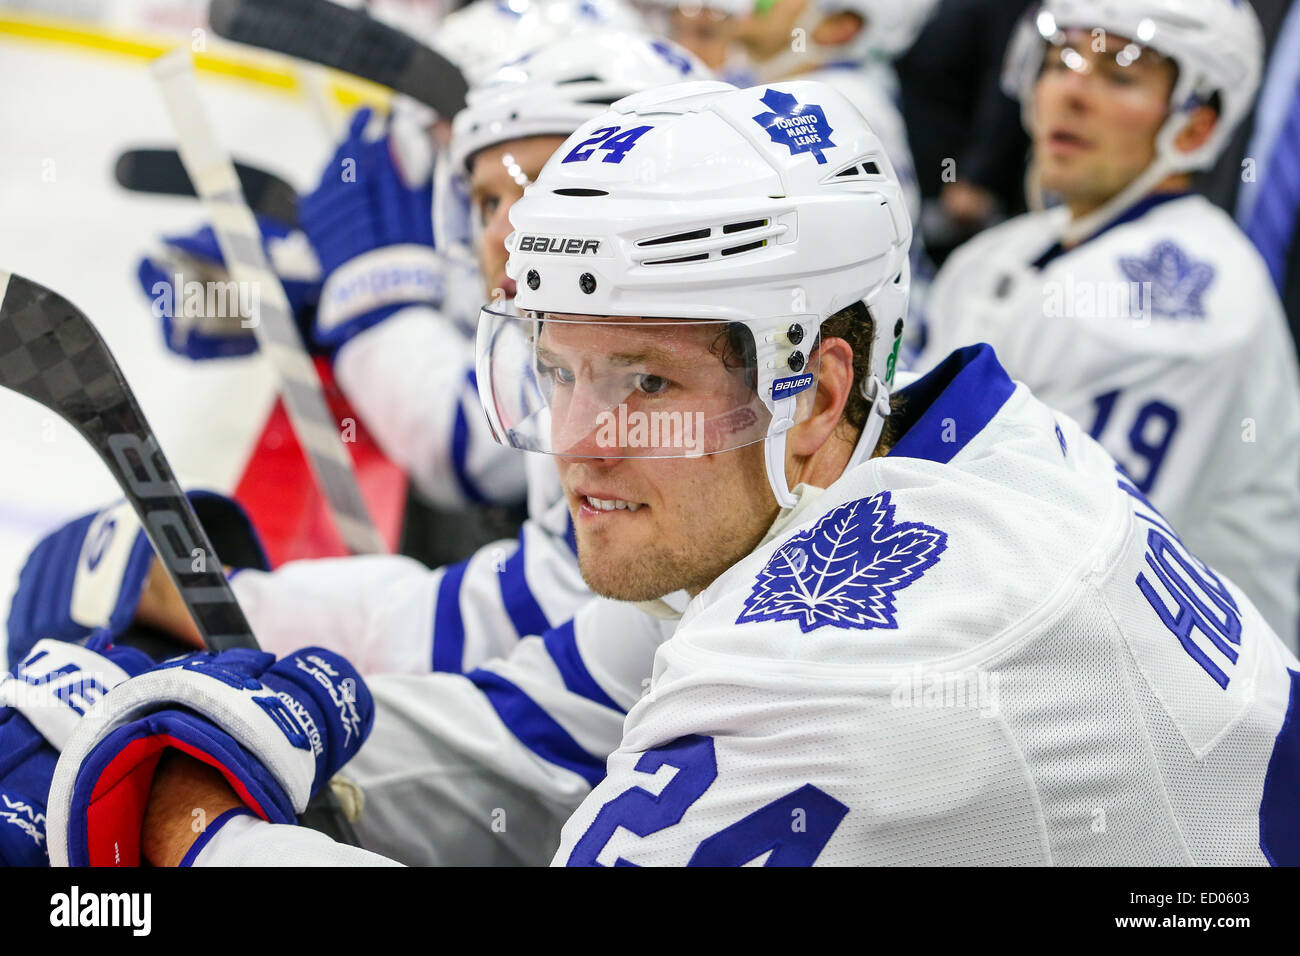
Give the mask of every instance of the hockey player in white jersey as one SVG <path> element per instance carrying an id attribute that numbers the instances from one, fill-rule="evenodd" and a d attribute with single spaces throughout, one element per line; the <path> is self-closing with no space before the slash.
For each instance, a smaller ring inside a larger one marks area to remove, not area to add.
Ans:
<path id="1" fill-rule="evenodd" d="M 928 341 L 914 367 L 928 370 L 961 345 L 990 342 L 1007 370 L 1050 405 L 1072 416 L 1118 460 L 1200 557 L 1240 585 L 1283 638 L 1295 648 L 1300 604 L 1300 384 L 1283 311 L 1258 253 L 1229 217 L 1190 190 L 1192 171 L 1210 166 L 1251 106 L 1260 71 L 1261 31 L 1250 4 L 1218 0 L 1048 0 L 1012 43 L 1006 74 L 1006 87 L 1020 97 L 1043 187 L 1064 200 L 1058 208 L 1031 213 L 984 232 L 956 252 L 939 273 L 925 307 Z"/>
<path id="2" fill-rule="evenodd" d="M 1300 697 L 1300 666 L 1239 587 L 1201 563 L 1098 443 L 1009 378 L 988 346 L 966 347 L 898 394 L 890 393 L 907 296 L 909 226 L 900 189 L 878 138 L 846 99 L 820 83 L 793 82 L 742 90 L 703 82 L 632 96 L 574 133 L 514 210 L 511 263 L 523 316 L 485 308 L 478 342 L 484 407 L 503 442 L 554 456 L 575 519 L 582 569 L 593 589 L 616 600 L 650 602 L 679 587 L 693 598 L 657 652 L 647 693 L 635 699 L 635 671 L 617 666 L 641 638 L 598 626 L 561 650 L 528 638 L 509 659 L 470 675 L 374 676 L 331 710 L 277 679 L 264 691 L 256 679 L 268 664 L 227 655 L 127 680 L 78 726 L 57 765 L 48 809 L 54 862 L 98 863 L 123 845 L 154 863 L 383 863 L 382 857 L 285 824 L 321 778 L 355 753 L 349 768 L 401 776 L 408 803 L 385 821 L 417 840 L 457 790 L 448 767 L 483 769 L 530 790 L 566 821 L 555 863 L 574 865 L 867 864 L 1300 864 L 1297 818 L 1300 731 L 1288 715 Z M 165 735 L 180 735 L 200 761 L 174 755 L 153 775 Z M 296 750 L 297 712 L 311 713 L 321 746 Z M 607 763 L 592 750 L 613 722 L 622 736 Z M 105 774 L 131 783 L 129 799 L 103 800 Z M 332 657 L 329 686 L 361 678 Z M 363 746 L 357 732 L 373 699 L 375 732 Z M 196 806 L 213 822 L 197 838 L 189 826 Z M 261 709 L 277 699 L 289 709 L 280 726 Z"/>

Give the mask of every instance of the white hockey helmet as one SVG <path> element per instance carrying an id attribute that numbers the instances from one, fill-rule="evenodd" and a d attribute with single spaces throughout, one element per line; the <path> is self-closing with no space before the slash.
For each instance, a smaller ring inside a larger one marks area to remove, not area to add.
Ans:
<path id="1" fill-rule="evenodd" d="M 537 135 L 569 135 L 586 121 L 607 111 L 612 103 L 635 92 L 694 79 L 710 78 L 710 72 L 698 59 L 677 44 L 645 34 L 613 29 L 581 33 L 539 47 L 503 66 L 470 91 L 465 108 L 455 117 L 449 159 L 456 172 L 467 172 L 467 162 L 476 152 L 495 144 Z"/>
<path id="2" fill-rule="evenodd" d="M 439 166 L 434 208 L 437 246 L 466 256 L 473 242 L 467 179 L 470 159 L 481 150 L 500 143 L 540 135 L 568 136 L 586 121 L 606 111 L 613 102 L 640 90 L 712 76 L 706 67 L 688 51 L 669 41 L 613 28 L 581 31 L 526 53 L 498 69 L 470 90 L 465 108 L 454 118 L 451 144 Z"/>
<path id="3" fill-rule="evenodd" d="M 428 38 L 430 45 L 458 66 L 471 86 L 485 77 L 500 63 L 521 52 L 521 47 L 528 45 L 520 26 L 524 15 L 537 0 L 475 0 L 464 7 L 449 14 L 431 29 Z"/>
<path id="4" fill-rule="evenodd" d="M 766 441 L 767 477 L 781 506 L 793 504 L 784 471 L 785 431 L 808 415 L 816 389 L 816 364 L 810 362 L 822 320 L 861 301 L 875 318 L 869 377 L 862 390 L 874 408 L 860 447 L 872 448 L 889 412 L 888 395 L 907 302 L 910 224 L 899 182 L 881 143 L 861 114 L 838 92 L 819 82 L 793 81 L 740 91 L 724 83 L 699 81 L 633 95 L 573 133 L 511 211 L 509 275 L 516 280 L 522 318 L 485 308 L 478 331 L 478 380 L 481 399 L 498 440 L 524 449 L 581 457 L 554 436 L 561 427 L 544 379 L 552 364 L 540 355 L 543 329 L 569 316 L 633 319 L 649 317 L 668 328 L 710 323 L 749 335 L 744 406 L 714 408 L 704 428 L 708 440 L 683 453 L 648 444 L 649 451 L 605 450 L 596 457 L 682 457 Z M 589 419 L 574 435 L 592 430 Z"/>
<path id="5" fill-rule="evenodd" d="M 1119 198 L 1118 206 L 1127 206 L 1170 174 L 1212 167 L 1238 124 L 1249 114 L 1260 80 L 1264 51 L 1262 27 L 1250 3 L 1245 0 L 1048 0 L 1025 14 L 1009 45 L 1003 73 L 1003 88 L 1008 95 L 1021 101 L 1024 126 L 1032 132 L 1034 90 L 1049 45 L 1064 46 L 1068 29 L 1101 30 L 1132 42 L 1116 56 L 1133 60 L 1147 47 L 1172 60 L 1178 66 L 1178 77 L 1171 94 L 1169 116 L 1156 138 L 1156 160 Z M 1203 145 L 1191 152 L 1178 151 L 1174 143 L 1196 109 L 1216 98 L 1219 118 L 1214 130 Z M 1090 216 L 1082 231 L 1086 233 L 1102 223 Z M 1113 216 L 1116 204 L 1111 202 L 1100 213 Z"/>
<path id="6" fill-rule="evenodd" d="M 531 47 L 580 32 L 584 33 L 596 30 L 621 30 L 635 32 L 646 30 L 647 23 L 627 0 L 534 0 L 523 16 L 521 26 L 524 35 L 537 36 Z"/>

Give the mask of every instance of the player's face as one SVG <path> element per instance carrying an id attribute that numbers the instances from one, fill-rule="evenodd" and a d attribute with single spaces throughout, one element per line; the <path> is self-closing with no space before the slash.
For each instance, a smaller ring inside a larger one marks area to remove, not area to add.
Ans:
<path id="1" fill-rule="evenodd" d="M 701 59 L 710 69 L 717 70 L 726 65 L 735 31 L 735 19 L 722 13 L 705 9 L 687 11 L 677 8 L 672 15 L 671 38 Z"/>
<path id="2" fill-rule="evenodd" d="M 684 588 L 695 594 L 751 551 L 767 532 L 778 511 L 767 481 L 761 440 L 728 451 L 694 457 L 557 457 L 557 466 L 575 524 L 580 570 L 594 592 L 619 600 L 649 600 Z M 744 388 L 744 373 L 728 367 L 716 349 L 717 327 L 686 328 L 672 338 L 672 356 L 656 360 L 689 370 L 670 383 L 667 373 L 646 375 L 647 407 L 659 396 L 680 393 L 688 404 L 695 392 L 704 417 L 736 403 L 736 393 Z M 566 328 L 546 330 L 542 344 L 550 361 L 579 370 L 589 364 L 579 353 L 588 346 L 608 355 L 613 348 L 624 354 L 665 351 L 662 329 L 636 327 L 635 320 L 619 319 L 633 324 L 584 333 L 581 320 Z M 567 448 L 589 455 L 600 452 L 598 437 L 584 444 L 566 441 Z M 558 400 L 553 410 L 556 423 L 566 418 L 564 402 Z M 581 371 L 563 376 L 580 386 Z M 705 388 L 700 379 L 708 377 L 713 384 Z M 616 344 L 604 341 L 616 334 Z"/>
<path id="3" fill-rule="evenodd" d="M 522 195 L 525 187 L 536 179 L 545 163 L 566 138 L 561 136 L 539 136 L 510 141 L 487 148 L 474 155 L 471 161 L 470 193 L 479 232 L 477 249 L 480 267 L 489 299 L 514 298 L 516 283 L 506 275 L 505 269 L 508 256 L 505 247 L 505 240 L 512 230 L 508 217 L 509 210 Z"/>
<path id="4" fill-rule="evenodd" d="M 1174 64 L 1154 51 L 1138 47 L 1122 37 L 1107 34 L 1095 36 L 1088 30 L 1071 30 L 1063 47 L 1050 47 L 1035 91 L 1033 143 L 1044 188 L 1062 195 L 1077 215 L 1096 209 L 1121 191 L 1154 160 L 1157 134 L 1169 114 L 1169 101 L 1176 73 Z"/>

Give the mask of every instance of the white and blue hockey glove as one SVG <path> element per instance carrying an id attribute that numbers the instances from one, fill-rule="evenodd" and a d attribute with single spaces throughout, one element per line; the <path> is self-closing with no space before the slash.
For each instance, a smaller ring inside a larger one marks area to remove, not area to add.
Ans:
<path id="1" fill-rule="evenodd" d="M 47 866 L 49 861 L 46 840 L 46 802 L 59 753 L 85 711 L 117 684 L 151 667 L 153 662 L 141 650 L 109 646 L 107 637 L 100 635 L 84 646 L 57 641 L 41 641 L 13 671 L 0 676 L 0 866 Z"/>
<path id="2" fill-rule="evenodd" d="M 101 630 L 111 637 L 121 636 L 133 620 L 155 553 L 131 506 L 123 500 L 95 514 L 79 517 L 46 536 L 31 551 L 20 573 L 7 621 L 9 667 L 24 658 L 38 641 L 45 638 L 78 642 Z M 221 560 L 228 566 L 269 569 L 266 554 L 246 513 L 236 502 L 213 492 L 191 491 L 188 495 Z"/>
<path id="3" fill-rule="evenodd" d="M 276 662 L 272 654 L 241 648 L 217 655 L 201 653 L 169 661 L 121 685 L 81 721 L 62 752 L 49 794 L 49 856 L 54 865 L 139 866 L 142 828 L 155 770 L 165 750 L 174 748 L 218 769 L 248 808 L 269 822 L 293 824 L 312 796 L 357 752 L 371 730 L 375 711 L 371 695 L 355 669 L 340 656 L 321 648 L 306 648 Z"/>
<path id="4" fill-rule="evenodd" d="M 319 260 L 324 280 L 311 334 L 313 345 L 335 352 L 355 335 L 373 327 L 400 310 L 413 305 L 440 306 L 444 296 L 443 265 L 434 250 L 432 219 L 432 149 L 414 148 L 420 136 L 401 125 L 416 122 L 411 117 L 390 118 L 384 137 L 373 141 L 364 135 L 372 110 L 364 107 L 353 116 L 348 134 L 327 166 L 315 191 L 299 200 L 299 219 Z"/>
<path id="5" fill-rule="evenodd" d="M 141 260 L 136 274 L 153 312 L 162 322 L 165 345 L 174 353 L 196 360 L 242 356 L 256 351 L 257 343 L 252 325 L 245 325 L 246 314 L 255 304 L 250 297 L 255 291 L 232 281 L 212 228 L 206 225 L 190 235 L 164 237 L 161 252 Z M 257 218 L 267 258 L 281 281 L 300 329 L 308 329 L 320 292 L 320 267 L 304 234 L 261 214 Z"/>

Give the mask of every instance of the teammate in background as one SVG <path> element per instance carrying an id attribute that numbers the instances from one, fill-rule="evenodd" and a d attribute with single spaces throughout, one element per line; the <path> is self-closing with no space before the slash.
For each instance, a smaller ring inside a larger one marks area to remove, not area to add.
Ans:
<path id="1" fill-rule="evenodd" d="M 583 713 L 581 738 L 603 758 L 619 740 L 620 716 L 641 691 L 660 632 L 659 621 L 620 605 L 570 620 L 592 597 L 578 570 L 569 513 L 550 461 L 495 444 L 471 386 L 472 407 L 466 409 L 483 441 L 502 454 L 528 462 L 532 511 L 516 542 L 496 542 L 456 565 L 430 571 L 407 557 L 365 557 L 293 562 L 267 574 L 245 522 L 240 535 L 216 540 L 218 552 L 240 568 L 231 583 L 263 648 L 283 656 L 311 642 L 344 654 L 365 673 L 462 672 L 511 652 L 525 635 L 547 635 L 541 657 L 525 655 L 511 684 L 527 687 L 557 670 L 551 655 L 563 662 L 582 659 L 576 648 L 589 630 L 618 634 L 623 640 L 603 674 L 626 673 L 622 709 L 605 709 L 561 686 L 554 694 Z M 449 159 L 460 170 L 445 194 L 472 197 L 473 241 L 485 281 L 481 297 L 514 283 L 504 274 L 508 211 L 569 132 L 629 92 L 708 74 L 696 59 L 669 42 L 629 33 L 596 31 L 553 43 L 478 85 L 458 118 Z M 185 607 L 156 560 L 130 509 L 122 505 L 77 520 L 47 536 L 27 558 L 8 621 L 10 666 L 16 666 L 42 636 L 78 641 L 99 628 L 117 638 L 134 622 L 199 644 Z M 361 833 L 385 852 L 414 863 L 544 863 L 555 850 L 560 820 L 545 800 L 540 811 L 530 788 L 492 778 L 470 779 L 456 746 L 478 747 L 509 730 L 490 703 L 501 699 L 475 685 L 467 708 L 491 726 L 466 743 L 453 735 L 443 768 L 457 793 L 420 841 L 386 837 L 389 822 L 402 819 L 406 782 L 387 766 L 378 779 L 359 772 L 371 809 Z M 540 816 L 544 823 L 499 838 L 465 794 L 482 791 L 483 806 L 508 808 L 516 820 Z M 388 156 L 384 139 L 357 146 L 376 162 Z M 396 747 L 413 745 L 385 721 L 377 732 Z M 410 327 L 440 318 L 411 308 Z M 219 525 L 233 533 L 239 517 L 222 510 Z M 475 365 L 470 352 L 456 375 L 462 381 Z M 421 346 L 446 352 L 449 346 L 433 337 Z M 376 168 L 358 162 L 360 185 Z M 412 404 L 425 394 L 412 382 Z M 391 377 L 374 383 L 391 388 Z"/>
<path id="2" fill-rule="evenodd" d="M 1223 0 L 1127 0 L 1123 4 L 1080 0 L 1048 0 L 1035 19 L 1025 21 L 1009 52 L 1005 86 L 1020 96 L 1043 186 L 1064 200 L 1059 208 L 1014 219 L 978 236 L 955 253 L 938 276 L 926 306 L 928 342 L 914 366 L 921 371 L 938 365 L 956 346 L 990 342 L 1008 371 L 1047 403 L 1070 415 L 1109 450 L 1202 559 L 1241 586 L 1284 640 L 1295 647 L 1300 573 L 1300 384 L 1283 312 L 1260 256 L 1229 217 L 1190 190 L 1192 171 L 1211 165 L 1252 103 L 1260 69 L 1262 35 L 1251 5 Z"/>
<path id="3" fill-rule="evenodd" d="M 738 24 L 737 36 L 759 81 L 771 83 L 787 79 L 807 79 L 827 83 L 847 97 L 871 121 L 899 175 L 912 219 L 919 215 L 920 197 L 905 128 L 897 103 L 897 78 L 887 60 L 905 51 L 918 34 L 935 6 L 936 0 L 777 0 L 755 3 L 752 12 Z"/>
<path id="4" fill-rule="evenodd" d="M 821 83 L 791 82 L 744 90 L 702 82 L 636 95 L 578 129 L 511 214 L 518 238 L 508 263 L 523 314 L 484 308 L 478 350 L 484 406 L 503 441 L 554 456 L 576 524 L 582 570 L 595 591 L 617 600 L 652 601 L 678 587 L 694 597 L 658 652 L 649 688 L 621 723 L 622 745 L 594 768 L 586 749 L 596 721 L 626 700 L 625 675 L 555 655 L 550 684 L 585 695 L 590 709 L 559 720 L 493 668 L 472 674 L 361 678 L 335 658 L 321 685 L 358 684 L 323 708 L 319 687 L 241 684 L 231 670 L 259 679 L 269 663 L 231 656 L 143 675 L 115 690 L 63 751 L 50 802 L 51 854 L 55 862 L 111 862 L 114 846 L 157 863 L 381 863 L 383 859 L 286 824 L 315 784 L 346 761 L 402 776 L 408 804 L 392 827 L 435 828 L 455 790 L 442 749 L 450 732 L 481 722 L 464 762 L 534 789 L 569 817 L 555 862 L 569 865 L 1032 864 L 1294 864 L 1300 729 L 1286 717 L 1300 695 L 1300 666 L 1240 589 L 1200 562 L 1098 443 L 1009 378 L 988 346 L 965 347 L 898 395 L 890 394 L 906 305 L 909 228 L 900 187 L 881 143 L 847 99 Z M 321 742 L 312 761 L 261 709 L 276 701 L 313 717 Z M 211 767 L 173 753 L 153 772 L 162 732 L 189 742 Z M 480 690 L 503 716 L 526 714 L 529 737 L 502 732 Z M 112 804 L 98 796 L 104 766 L 123 784 Z M 530 637 L 500 669 L 546 651 Z M 607 629 L 593 632 L 606 648 L 638 639 Z M 194 807 L 211 822 L 198 838 L 190 828 Z M 873 165 L 872 178 L 836 174 Z M 376 732 L 360 746 L 372 709 Z"/>
<path id="5" fill-rule="evenodd" d="M 458 250 L 457 242 L 469 245 L 467 226 L 446 230 L 435 247 L 430 110 L 397 96 L 394 110 L 376 139 L 368 110 L 353 116 L 348 133 L 319 177 L 317 188 L 299 201 L 300 230 L 262 219 L 268 255 L 282 277 L 309 346 L 331 356 L 338 384 L 387 457 L 405 469 L 422 495 L 437 508 L 523 503 L 527 485 L 522 456 L 503 453 L 484 433 L 471 380 L 474 321 L 483 296 L 476 249 Z M 443 50 L 477 87 L 487 81 L 501 63 L 561 39 L 592 32 L 634 29 L 641 21 L 622 0 L 545 0 L 507 4 L 492 0 L 480 0 L 449 15 L 424 38 Z M 193 235 L 165 239 L 161 251 L 141 262 L 139 277 L 146 294 L 157 301 L 158 283 L 170 284 L 174 275 L 206 276 L 225 267 L 209 227 Z M 163 314 L 164 338 L 172 350 L 196 360 L 248 354 L 257 348 L 251 331 L 232 321 L 190 320 Z M 435 210 L 443 226 L 469 212 L 456 208 Z M 661 83 L 683 76 L 665 69 Z M 555 131 L 562 139 L 572 128 L 564 126 Z"/>

